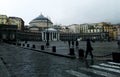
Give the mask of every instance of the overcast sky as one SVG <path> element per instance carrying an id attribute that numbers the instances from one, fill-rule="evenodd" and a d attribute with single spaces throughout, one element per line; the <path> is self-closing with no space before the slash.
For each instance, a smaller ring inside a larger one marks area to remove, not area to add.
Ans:
<path id="1" fill-rule="evenodd" d="M 38 16 L 42 13 L 45 16 L 50 18 L 54 24 L 60 24 L 64 25 L 75 24 L 90 23 L 105 22 L 120 23 L 120 0 L 0 0 L 0 14 L 4 14 L 8 16 L 12 16 L 21 17 L 25 22 L 25 24 L 29 24 L 30 21 Z"/>

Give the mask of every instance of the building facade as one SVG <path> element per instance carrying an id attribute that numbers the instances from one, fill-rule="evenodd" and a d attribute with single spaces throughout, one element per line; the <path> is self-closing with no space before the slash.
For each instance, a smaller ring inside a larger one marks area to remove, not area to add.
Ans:
<path id="1" fill-rule="evenodd" d="M 6 15 L 0 15 L 0 24 L 8 24 L 8 19 Z"/>
<path id="2" fill-rule="evenodd" d="M 34 19 L 29 23 L 30 25 L 29 31 L 31 32 L 40 33 L 42 34 L 41 38 L 42 36 L 42 41 L 47 41 L 47 37 L 49 41 L 58 41 L 59 39 L 59 31 L 56 29 L 54 29 L 52 21 L 46 17 L 41 14 L 42 15 L 40 15 Z"/>
<path id="3" fill-rule="evenodd" d="M 7 17 L 7 15 L 0 15 L 0 24 L 11 25 L 17 25 L 17 30 L 22 30 L 23 32 L 24 28 L 24 22 L 22 18 L 16 17 Z"/>
<path id="4" fill-rule="evenodd" d="M 17 25 L 12 25 L 0 24 L 0 40 L 5 41 L 15 41 L 16 40 L 17 30 Z"/>
<path id="5" fill-rule="evenodd" d="M 23 32 L 24 28 L 24 22 L 21 18 L 17 17 L 9 17 L 8 20 L 9 21 L 8 24 L 11 25 L 17 25 L 18 26 L 18 30 L 22 30 Z"/>
<path id="6" fill-rule="evenodd" d="M 0 39 L 11 39 L 28 40 L 32 40 L 43 41 L 47 41 L 47 38 L 50 41 L 56 41 L 63 40 L 61 41 L 74 40 L 78 39 L 83 40 L 87 40 L 85 39 L 89 38 L 93 40 L 117 40 L 119 31 L 117 26 L 110 23 L 103 22 L 99 23 L 95 23 L 87 24 L 89 23 L 81 24 L 73 24 L 69 26 L 61 26 L 63 27 L 57 26 L 53 26 L 53 24 L 51 20 L 46 17 L 45 17 L 41 14 L 30 22 L 30 26 L 28 26 L 24 28 L 24 22 L 21 18 L 15 17 L 8 17 L 5 15 L 0 15 L 0 32 Z M 16 25 L 17 27 L 14 26 Z"/>
<path id="7" fill-rule="evenodd" d="M 87 24 L 88 23 L 84 24 L 74 24 L 67 27 L 69 28 L 65 29 L 67 30 L 63 32 L 72 33 L 76 33 L 85 34 L 85 33 L 89 35 L 90 34 L 97 34 L 95 35 L 99 34 L 97 35 L 101 34 L 101 38 L 104 39 L 109 39 L 116 40 L 117 38 L 117 26 L 115 26 L 109 23 L 103 22 L 99 23 L 95 23 Z M 94 36 L 93 38 L 95 39 L 99 37 L 98 35 L 98 37 Z"/>

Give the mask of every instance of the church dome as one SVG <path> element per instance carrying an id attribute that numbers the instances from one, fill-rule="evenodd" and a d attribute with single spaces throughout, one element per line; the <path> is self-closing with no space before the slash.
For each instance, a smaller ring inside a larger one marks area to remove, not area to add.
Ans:
<path id="1" fill-rule="evenodd" d="M 42 14 L 40 15 L 31 21 L 30 23 L 34 22 L 45 21 L 43 20 L 48 20 L 49 23 L 52 23 L 51 20 L 49 20 L 46 16 L 45 18 Z"/>
<path id="2" fill-rule="evenodd" d="M 34 19 L 32 20 L 48 20 L 48 18 L 44 17 L 42 14 L 40 15 Z"/>

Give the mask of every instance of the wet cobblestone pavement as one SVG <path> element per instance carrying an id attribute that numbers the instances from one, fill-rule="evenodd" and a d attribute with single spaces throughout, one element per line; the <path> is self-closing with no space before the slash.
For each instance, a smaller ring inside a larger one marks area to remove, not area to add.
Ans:
<path id="1" fill-rule="evenodd" d="M 99 60 L 95 60 L 87 59 L 89 60 L 82 59 L 84 60 L 78 59 L 74 59 L 63 57 L 56 56 L 44 53 L 34 51 L 26 49 L 20 48 L 22 47 L 17 47 L 13 45 L 4 44 L 0 44 L 0 55 L 3 59 L 2 61 L 4 65 L 5 65 L 7 69 L 10 74 L 10 77 L 107 77 L 111 77 L 110 74 L 113 77 L 119 77 L 120 73 L 120 68 L 116 68 L 118 69 L 114 72 L 113 72 L 106 70 L 95 68 L 94 64 L 95 65 L 98 65 L 102 63 L 106 63 L 109 61 Z M 115 51 L 115 50 L 118 51 L 117 46 L 116 49 L 111 50 L 110 52 Z M 109 44 L 113 47 L 112 45 L 114 44 L 115 46 L 115 43 L 113 43 Z M 104 72 L 104 75 L 100 74 L 100 73 Z M 117 66 L 120 67 L 119 63 Z M 107 53 L 108 55 L 108 51 L 104 53 Z M 97 70 L 95 73 L 94 70 Z M 95 47 L 95 43 L 93 46 Z M 107 76 L 106 76 L 106 72 L 107 72 Z M 104 50 L 106 48 L 102 49 Z M 109 67 L 112 68 L 114 67 Z M 108 49 L 107 47 L 106 49 Z M 105 51 L 101 51 L 103 52 Z M 107 67 L 106 65 L 105 67 Z M 99 55 L 99 52 L 98 53 Z"/>

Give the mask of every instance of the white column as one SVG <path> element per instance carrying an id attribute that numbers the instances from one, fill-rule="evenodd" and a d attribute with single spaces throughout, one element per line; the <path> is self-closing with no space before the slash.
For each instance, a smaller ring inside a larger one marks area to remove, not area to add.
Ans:
<path id="1" fill-rule="evenodd" d="M 52 31 L 51 38 L 52 36 L 52 42 L 53 40 L 53 33 Z"/>
<path id="2" fill-rule="evenodd" d="M 55 31 L 56 41 L 57 39 L 57 33 Z"/>
<path id="3" fill-rule="evenodd" d="M 52 34 L 51 36 L 52 32 L 50 32 L 50 40 L 51 42 L 51 38 Z"/>
<path id="4" fill-rule="evenodd" d="M 54 31 L 53 33 L 53 40 L 54 38 Z"/>
<path id="5" fill-rule="evenodd" d="M 53 40 L 54 38 L 54 31 L 53 33 Z"/>
<path id="6" fill-rule="evenodd" d="M 58 40 L 60 40 L 60 37 L 58 32 Z"/>
<path id="7" fill-rule="evenodd" d="M 51 33 L 49 31 L 49 41 L 51 37 Z"/>
<path id="8" fill-rule="evenodd" d="M 58 41 L 58 33 L 56 31 L 57 39 Z"/>
<path id="9" fill-rule="evenodd" d="M 44 41 L 45 40 L 46 42 L 46 31 L 45 34 L 44 38 L 45 37 Z"/>
<path id="10" fill-rule="evenodd" d="M 43 39 L 45 42 L 45 31 L 43 34 Z"/>
<path id="11" fill-rule="evenodd" d="M 42 42 L 44 39 L 44 32 L 42 32 Z"/>
<path id="12" fill-rule="evenodd" d="M 45 31 L 43 34 L 43 39 L 45 42 Z"/>
<path id="13" fill-rule="evenodd" d="M 52 31 L 51 33 L 51 42 L 52 40 Z"/>

